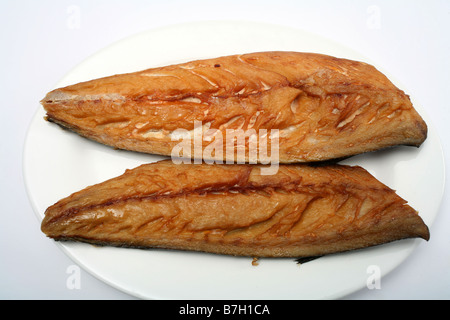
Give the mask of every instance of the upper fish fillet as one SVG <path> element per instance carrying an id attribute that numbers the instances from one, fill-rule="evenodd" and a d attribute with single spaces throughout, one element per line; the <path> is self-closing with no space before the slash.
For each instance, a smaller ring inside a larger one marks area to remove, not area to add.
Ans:
<path id="1" fill-rule="evenodd" d="M 47 208 L 41 227 L 46 235 L 57 240 L 75 240 L 107 245 L 134 247 L 191 250 L 222 254 L 261 257 L 299 257 L 316 256 L 366 247 L 406 238 L 418 237 L 429 240 L 429 231 L 417 212 L 392 190 L 377 180 L 362 168 L 339 165 L 316 167 L 305 165 L 281 165 L 276 175 L 260 175 L 261 165 L 193 165 L 185 164 L 175 165 L 170 160 L 140 166 L 117 177 L 77 192 Z"/>
<path id="2" fill-rule="evenodd" d="M 86 137 L 117 148 L 169 156 L 181 140 L 178 129 L 192 137 L 196 121 L 201 124 L 201 153 L 183 150 L 178 156 L 216 160 L 228 160 L 223 141 L 227 141 L 227 129 L 242 130 L 247 134 L 234 150 L 235 160 L 253 161 L 250 143 L 251 138 L 258 143 L 256 153 L 257 161 L 262 162 L 260 157 L 264 139 L 277 137 L 279 145 L 278 156 L 280 163 L 319 161 L 340 158 L 397 145 L 420 146 L 427 137 L 427 125 L 413 107 L 408 96 L 381 73 L 369 64 L 319 54 L 291 52 L 260 52 L 202 60 L 102 78 L 72 85 L 52 91 L 41 101 L 47 113 L 47 119 L 70 129 Z M 269 155 L 273 147 L 269 141 L 267 148 Z M 238 147 L 245 151 L 244 155 L 237 153 Z"/>

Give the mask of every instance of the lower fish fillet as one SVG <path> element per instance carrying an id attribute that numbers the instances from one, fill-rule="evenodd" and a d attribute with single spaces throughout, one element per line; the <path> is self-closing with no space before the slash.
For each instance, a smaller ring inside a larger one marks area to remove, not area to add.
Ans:
<path id="1" fill-rule="evenodd" d="M 220 254 L 257 257 L 302 257 L 317 256 L 373 246 L 401 239 L 418 237 L 429 240 L 429 231 L 417 212 L 392 190 L 380 182 L 361 167 L 339 165 L 325 166 L 293 165 L 281 165 L 275 175 L 261 175 L 261 165 L 197 165 L 175 164 L 168 160 L 140 166 L 126 171 L 123 175 L 86 188 L 59 201 L 46 210 L 41 229 L 47 236 L 56 240 L 72 240 L 104 245 L 147 248 L 160 248 L 199 251 Z"/>

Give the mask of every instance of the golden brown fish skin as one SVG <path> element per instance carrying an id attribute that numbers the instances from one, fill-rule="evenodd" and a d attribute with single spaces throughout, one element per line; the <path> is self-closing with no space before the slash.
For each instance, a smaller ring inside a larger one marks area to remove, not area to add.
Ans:
<path id="1" fill-rule="evenodd" d="M 398 145 L 420 146 L 427 137 L 427 125 L 413 107 L 409 97 L 372 66 L 365 63 L 310 53 L 286 52 L 260 52 L 201 60 L 87 81 L 51 91 L 41 102 L 47 112 L 47 119 L 69 128 L 81 135 L 104 144 L 122 149 L 170 156 L 173 149 L 180 141 L 172 139 L 172 132 L 177 129 L 194 130 L 194 121 L 199 121 L 206 127 L 219 130 L 226 140 L 226 129 L 255 130 L 258 135 L 261 129 L 279 129 L 279 162 L 284 163 L 320 161 L 344 157 Z M 203 154 L 203 159 L 227 160 L 223 151 L 223 156 Z M 213 142 L 203 139 L 203 148 Z M 247 139 L 245 161 L 249 161 Z"/>
<path id="2" fill-rule="evenodd" d="M 276 175 L 260 175 L 261 165 L 197 165 L 175 164 L 168 160 L 136 167 L 120 176 L 77 192 L 49 207 L 42 222 L 42 230 L 47 236 L 56 240 L 73 240 L 105 245 L 147 248 L 158 248 L 200 251 L 221 254 L 260 257 L 298 257 L 315 256 L 363 248 L 401 239 L 418 237 L 429 240 L 429 231 L 417 212 L 392 190 L 377 180 L 362 168 L 339 165 L 316 167 L 305 165 L 281 165 Z"/>

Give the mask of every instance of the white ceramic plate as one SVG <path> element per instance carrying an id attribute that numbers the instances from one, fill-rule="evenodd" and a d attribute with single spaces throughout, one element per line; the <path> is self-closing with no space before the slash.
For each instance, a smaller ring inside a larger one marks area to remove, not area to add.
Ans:
<path id="1" fill-rule="evenodd" d="M 383 276 L 400 264 L 418 244 L 427 245 L 423 240 L 409 239 L 367 249 L 324 257 L 299 266 L 294 259 L 261 259 L 258 266 L 252 266 L 251 259 L 200 253 L 159 250 L 147 250 L 100 247 L 79 243 L 57 243 L 59 247 L 79 265 L 95 276 L 114 287 L 137 297 L 151 299 L 328 299 L 341 297 L 364 287 L 370 275 L 370 266 L 376 266 Z M 285 27 L 256 23 L 227 21 L 190 23 L 148 31 L 120 41 L 95 54 L 73 69 L 57 86 L 58 87 L 113 74 L 129 72 L 196 59 L 239 53 L 276 50 L 316 52 L 373 63 L 357 53 L 336 43 L 315 35 Z M 24 152 L 24 173 L 29 198 L 38 217 L 42 219 L 45 209 L 60 199 L 88 186 L 122 174 L 128 168 L 133 168 L 143 163 L 157 161 L 163 157 L 116 150 L 88 140 L 43 120 L 44 110 L 36 103 L 37 112 L 28 132 Z M 444 181 L 444 161 L 439 141 L 429 120 L 420 105 L 414 104 L 429 125 L 429 137 L 420 148 L 400 147 L 385 151 L 353 157 L 344 163 L 361 165 L 407 200 L 419 211 L 426 224 L 432 225 L 443 195 Z M 415 93 L 409 92 L 413 99 Z"/>

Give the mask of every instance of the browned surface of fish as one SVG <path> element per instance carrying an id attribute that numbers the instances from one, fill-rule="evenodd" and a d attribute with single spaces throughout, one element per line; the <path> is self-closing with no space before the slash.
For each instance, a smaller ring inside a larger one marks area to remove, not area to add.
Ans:
<path id="1" fill-rule="evenodd" d="M 170 155 L 174 147 L 180 142 L 174 133 L 175 129 L 184 129 L 191 133 L 194 128 L 194 120 L 202 123 L 204 129 L 217 130 L 225 140 L 227 129 L 240 129 L 246 132 L 254 130 L 260 142 L 262 129 L 270 130 L 277 129 L 279 141 L 279 162 L 284 163 L 318 161 L 340 158 L 397 145 L 419 146 L 426 139 L 427 125 L 413 107 L 408 96 L 370 64 L 311 53 L 283 52 L 262 52 L 195 61 L 93 80 L 53 90 L 41 101 L 47 113 L 47 119 L 70 129 L 86 137 L 117 148 L 156 154 Z M 224 160 L 226 153 L 215 147 L 199 156 L 205 159 Z M 203 148 L 214 143 L 215 139 L 205 134 L 202 144 Z M 245 161 L 250 161 L 248 136 L 245 142 Z M 186 157 L 194 157 L 194 152 L 182 154 Z"/>
<path id="2" fill-rule="evenodd" d="M 74 240 L 92 243 L 117 246 L 190 250 L 222 254 L 261 257 L 299 257 L 316 256 L 377 245 L 400 239 L 418 237 L 429 240 L 429 231 L 417 212 L 392 190 L 377 180 L 363 168 L 339 165 L 316 167 L 305 165 L 281 165 L 276 175 L 260 175 L 261 165 L 176 165 L 169 161 L 161 161 L 128 170 L 120 176 L 77 192 L 49 207 L 42 223 L 42 231 L 48 236 L 57 240 Z"/>

